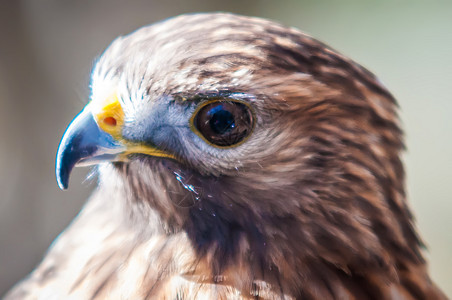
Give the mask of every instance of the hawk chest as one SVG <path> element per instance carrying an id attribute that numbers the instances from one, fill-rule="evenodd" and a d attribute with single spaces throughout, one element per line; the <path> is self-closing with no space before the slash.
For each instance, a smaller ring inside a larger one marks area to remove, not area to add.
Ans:
<path id="1" fill-rule="evenodd" d="M 126 230 L 121 230 L 99 219 L 94 227 L 92 221 L 88 227 L 79 219 L 60 236 L 41 264 L 19 288 L 23 291 L 19 298 L 48 299 L 242 299 L 252 298 L 259 294 L 263 299 L 280 298 L 280 295 L 276 296 L 265 282 L 252 282 L 248 268 L 231 266 L 223 275 L 216 275 L 211 273 L 207 257 L 199 259 L 186 235 L 182 233 L 169 236 L 164 234 L 155 234 L 145 240 L 141 240 Z M 33 295 L 26 295 L 28 291 L 33 291 Z"/>

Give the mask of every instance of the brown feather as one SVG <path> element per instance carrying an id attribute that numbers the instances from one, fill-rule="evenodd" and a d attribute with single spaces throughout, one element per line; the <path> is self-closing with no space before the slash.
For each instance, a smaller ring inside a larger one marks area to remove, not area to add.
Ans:
<path id="1" fill-rule="evenodd" d="M 297 30 L 264 20 L 225 14 L 196 14 L 177 17 L 139 30 L 114 42 L 100 58 L 93 73 L 93 97 L 101 86 L 110 84 L 118 88 L 126 107 L 133 111 L 141 98 L 150 106 L 164 96 L 181 105 L 202 99 L 240 93 L 255 108 L 256 126 L 254 133 L 246 142 L 223 155 L 202 152 L 199 145 L 187 144 L 184 135 L 172 142 L 179 146 L 174 152 L 180 162 L 138 155 L 130 163 L 118 163 L 101 166 L 99 187 L 79 216 L 54 244 L 40 266 L 8 295 L 7 299 L 61 298 L 90 299 L 446 299 L 430 280 L 404 191 L 404 172 L 400 157 L 403 146 L 395 99 L 369 71 L 323 44 Z"/>

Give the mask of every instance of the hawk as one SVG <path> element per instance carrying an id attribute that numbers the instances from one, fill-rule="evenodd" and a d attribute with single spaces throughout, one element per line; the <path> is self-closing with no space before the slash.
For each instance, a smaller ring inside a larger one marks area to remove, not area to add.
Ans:
<path id="1" fill-rule="evenodd" d="M 56 163 L 56 175 L 60 188 L 67 189 L 70 172 L 76 166 L 97 165 L 99 177 L 98 186 L 78 216 L 54 243 L 40 265 L 7 295 L 6 299 L 440 299 L 446 298 L 430 279 L 422 253 L 422 244 L 416 232 L 404 191 L 404 172 L 400 157 L 403 144 L 395 99 L 373 74 L 333 49 L 297 30 L 267 20 L 224 13 L 183 15 L 146 27 L 116 39 L 99 58 L 92 73 L 90 101 L 68 127 L 59 146 Z"/>

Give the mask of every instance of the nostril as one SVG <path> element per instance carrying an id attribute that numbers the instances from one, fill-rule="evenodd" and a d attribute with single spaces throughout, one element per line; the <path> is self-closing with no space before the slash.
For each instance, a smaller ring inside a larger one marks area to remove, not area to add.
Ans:
<path id="1" fill-rule="evenodd" d="M 103 123 L 105 123 L 107 125 L 112 126 L 116 126 L 117 124 L 117 122 L 115 118 L 110 116 L 111 117 L 107 117 L 103 119 Z"/>

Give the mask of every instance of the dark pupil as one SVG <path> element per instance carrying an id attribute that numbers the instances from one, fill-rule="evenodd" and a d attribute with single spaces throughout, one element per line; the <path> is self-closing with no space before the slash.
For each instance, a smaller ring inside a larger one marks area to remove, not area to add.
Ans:
<path id="1" fill-rule="evenodd" d="M 232 113 L 224 109 L 223 105 L 219 105 L 219 106 L 212 108 L 208 113 L 208 114 L 211 118 L 210 119 L 210 126 L 213 132 L 217 134 L 222 134 L 226 133 L 231 130 L 235 127 L 235 121 L 234 117 Z"/>
<path id="2" fill-rule="evenodd" d="M 193 120 L 193 124 L 201 135 L 210 143 L 217 146 L 224 147 L 235 145 L 242 141 L 246 137 L 250 134 L 253 126 L 253 122 L 252 115 L 248 107 L 242 103 L 231 101 L 213 101 L 201 107 L 197 112 Z"/>

